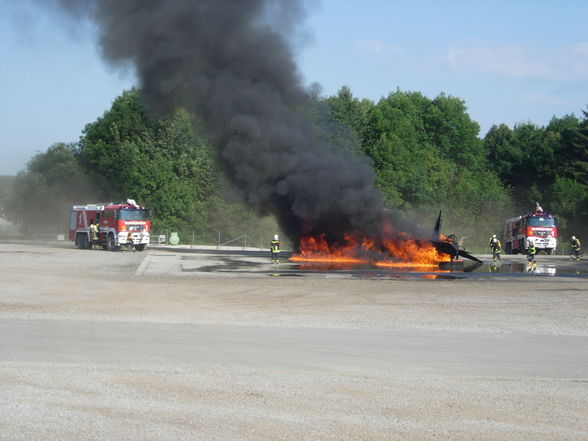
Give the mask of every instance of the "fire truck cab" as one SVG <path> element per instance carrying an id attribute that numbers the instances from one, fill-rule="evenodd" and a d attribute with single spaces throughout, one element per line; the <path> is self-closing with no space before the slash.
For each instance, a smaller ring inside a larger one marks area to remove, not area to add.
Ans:
<path id="1" fill-rule="evenodd" d="M 130 199 L 125 202 L 117 203 L 112 202 L 82 205 L 75 205 L 71 207 L 69 232 L 69 239 L 75 242 L 76 246 L 81 249 L 90 249 L 96 244 L 105 249 L 113 251 L 118 249 L 122 246 L 134 247 L 137 251 L 143 251 L 150 240 L 150 214 L 148 208 L 136 204 L 134 200 Z M 97 226 L 95 234 L 91 230 L 92 225 Z"/>
<path id="2" fill-rule="evenodd" d="M 542 251 L 547 254 L 551 254 L 555 251 L 557 244 L 558 231 L 557 226 L 557 218 L 552 215 L 544 213 L 527 213 L 527 214 L 509 219 L 505 221 L 503 246 L 507 254 L 525 253 L 527 246 L 527 241 L 532 242 L 538 251 Z"/>

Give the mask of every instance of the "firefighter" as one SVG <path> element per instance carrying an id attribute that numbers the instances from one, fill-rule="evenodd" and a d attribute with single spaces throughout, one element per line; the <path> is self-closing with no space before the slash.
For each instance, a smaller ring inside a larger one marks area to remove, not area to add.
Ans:
<path id="1" fill-rule="evenodd" d="M 271 243 L 270 249 L 271 253 L 271 257 L 272 263 L 279 263 L 279 253 L 280 245 L 279 238 L 278 234 L 275 234 Z"/>
<path id="2" fill-rule="evenodd" d="M 498 240 L 495 234 L 490 238 L 489 243 L 489 247 L 491 248 L 493 259 L 494 261 L 498 260 L 499 261 L 501 260 L 500 256 L 501 250 L 501 244 L 499 240 L 499 238 Z"/>
<path id="3" fill-rule="evenodd" d="M 580 244 L 581 246 L 579 239 L 574 236 L 571 236 L 570 242 L 571 254 L 570 258 L 573 260 L 573 259 L 578 260 L 580 260 Z"/>
<path id="4" fill-rule="evenodd" d="M 90 229 L 92 244 L 98 243 L 99 237 L 98 238 L 99 229 L 98 225 L 92 222 L 91 221 L 90 228 Z"/>
<path id="5" fill-rule="evenodd" d="M 528 240 L 527 243 L 527 258 L 529 262 L 534 263 L 535 263 L 536 247 L 535 249 L 534 243 Z"/>

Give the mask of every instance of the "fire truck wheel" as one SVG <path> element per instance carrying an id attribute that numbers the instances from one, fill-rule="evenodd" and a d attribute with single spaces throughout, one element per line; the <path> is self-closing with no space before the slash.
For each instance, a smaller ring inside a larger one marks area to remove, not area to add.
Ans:
<path id="1" fill-rule="evenodd" d="M 139 244 L 135 246 L 135 249 L 138 251 L 144 251 L 146 244 Z"/>
<path id="2" fill-rule="evenodd" d="M 79 249 L 88 249 L 90 248 L 88 239 L 87 235 L 83 234 L 78 234 L 76 237 L 76 245 L 77 245 Z"/>
<path id="3" fill-rule="evenodd" d="M 112 233 L 107 236 L 106 247 L 106 249 L 109 251 L 114 251 L 117 249 L 114 236 Z"/>

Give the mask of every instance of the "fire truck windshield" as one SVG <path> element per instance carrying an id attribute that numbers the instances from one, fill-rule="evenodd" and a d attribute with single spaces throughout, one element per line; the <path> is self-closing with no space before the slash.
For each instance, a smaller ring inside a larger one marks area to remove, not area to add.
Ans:
<path id="1" fill-rule="evenodd" d="M 528 218 L 527 224 L 528 226 L 537 227 L 555 227 L 556 225 L 556 219 L 553 217 L 552 217 L 533 216 Z"/>
<path id="2" fill-rule="evenodd" d="M 144 221 L 149 220 L 149 210 L 133 209 L 125 209 L 123 210 L 119 210 L 118 215 L 119 220 L 125 220 L 129 221 L 131 220 L 135 221 L 137 220 Z"/>

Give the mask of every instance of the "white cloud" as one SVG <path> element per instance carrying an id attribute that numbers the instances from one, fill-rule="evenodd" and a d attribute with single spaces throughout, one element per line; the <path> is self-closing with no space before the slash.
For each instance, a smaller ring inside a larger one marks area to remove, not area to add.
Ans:
<path id="1" fill-rule="evenodd" d="M 451 48 L 446 51 L 444 65 L 446 69 L 461 71 L 472 70 L 505 76 L 507 77 L 545 79 L 563 81 L 576 81 L 588 80 L 588 43 L 582 43 L 557 50 L 539 50 L 516 45 L 510 45 L 498 47 L 483 47 Z"/>
<path id="2" fill-rule="evenodd" d="M 370 54 L 381 55 L 394 54 L 399 55 L 405 53 L 401 46 L 393 44 L 386 44 L 379 40 L 357 40 L 355 44 L 362 52 Z"/>
<path id="3" fill-rule="evenodd" d="M 383 43 L 377 40 L 358 40 L 355 45 L 363 51 L 368 53 L 379 54 L 383 51 L 384 46 Z"/>
<path id="4" fill-rule="evenodd" d="M 583 55 L 584 56 L 588 56 L 588 42 L 583 42 L 585 43 L 579 43 L 575 45 L 571 48 L 571 52 L 575 54 Z"/>

